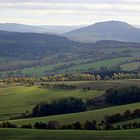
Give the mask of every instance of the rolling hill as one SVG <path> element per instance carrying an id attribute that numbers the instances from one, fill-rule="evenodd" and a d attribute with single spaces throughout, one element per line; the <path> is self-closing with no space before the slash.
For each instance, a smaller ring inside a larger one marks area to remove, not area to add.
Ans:
<path id="1" fill-rule="evenodd" d="M 74 30 L 70 32 L 64 34 L 64 36 L 68 37 L 70 39 L 83 42 L 95 42 L 101 40 L 114 40 L 118 41 L 133 42 L 140 42 L 140 29 L 132 26 L 124 22 L 116 21 L 106 21 L 108 22 L 104 22 L 96 23 L 90 26 Z"/>
<path id="2" fill-rule="evenodd" d="M 68 52 L 75 49 L 72 47 L 79 43 L 77 43 L 72 41 L 69 41 L 67 38 L 56 35 L 45 34 L 37 33 L 22 33 L 14 32 L 0 31 L 0 56 L 4 56 L 25 58 L 34 57 L 32 58 L 39 57 L 43 57 L 43 55 L 48 54 L 53 54 L 65 52 L 65 51 Z"/>
<path id="3" fill-rule="evenodd" d="M 137 103 L 129 104 L 117 106 L 104 108 L 100 109 L 97 109 L 89 111 L 81 112 L 77 113 L 65 114 L 60 115 L 56 115 L 41 117 L 32 118 L 22 119 L 13 120 L 9 121 L 19 126 L 21 126 L 23 124 L 29 124 L 27 123 L 34 124 L 35 122 L 42 121 L 40 122 L 45 122 L 45 123 L 49 121 L 57 121 L 63 124 L 67 124 L 72 123 L 78 120 L 78 121 L 83 122 L 87 121 L 88 120 L 96 120 L 98 122 L 102 121 L 106 115 L 112 115 L 118 113 L 124 113 L 127 109 L 128 111 L 128 109 L 132 111 L 136 109 L 139 109 L 140 104 L 139 102 Z"/>
<path id="4" fill-rule="evenodd" d="M 18 86 L 16 87 L 10 87 L 0 88 L 0 120 L 7 118 L 14 115 L 18 115 L 26 111 L 27 110 L 31 110 L 34 106 L 36 103 L 40 103 L 40 102 L 53 100 L 71 96 L 74 97 L 81 98 L 85 100 L 91 98 L 98 97 L 96 96 L 100 96 L 104 93 L 101 91 L 94 90 L 90 91 L 87 91 L 85 95 L 81 89 L 77 90 L 64 90 L 46 89 L 42 89 L 38 87 L 34 86 L 35 87 L 28 87 Z M 9 100 L 8 103 L 5 101 Z"/>
<path id="5" fill-rule="evenodd" d="M 44 29 L 46 28 L 40 27 L 29 25 L 20 24 L 12 23 L 4 23 L 2 24 L 1 22 L 0 26 L 0 30 L 14 32 L 29 32 L 40 33 L 44 33 L 48 31 L 46 30 Z"/>
<path id="6" fill-rule="evenodd" d="M 135 58 L 139 62 L 138 60 L 140 56 L 140 43 L 125 42 L 115 41 L 108 41 L 106 40 L 98 41 L 95 43 L 81 43 L 74 41 L 68 39 L 59 35 L 46 34 L 40 33 L 26 33 L 14 32 L 0 31 L 0 77 L 4 77 L 8 76 L 11 71 L 15 73 L 15 71 L 20 70 L 23 75 L 29 76 L 34 75 L 38 76 L 42 76 L 48 73 L 53 73 L 53 72 L 57 73 L 69 71 L 75 71 L 96 70 L 100 70 L 101 67 L 110 67 L 111 69 L 115 67 L 120 66 L 127 63 L 131 63 L 135 62 Z"/>

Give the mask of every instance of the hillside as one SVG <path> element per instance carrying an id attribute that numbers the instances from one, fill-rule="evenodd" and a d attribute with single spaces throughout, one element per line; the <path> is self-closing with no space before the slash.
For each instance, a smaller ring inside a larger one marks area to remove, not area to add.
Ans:
<path id="1" fill-rule="evenodd" d="M 137 103 L 136 103 L 124 105 L 112 107 L 102 108 L 104 109 L 99 109 L 88 111 L 77 113 L 65 114 L 61 115 L 57 115 L 42 117 L 32 118 L 26 119 L 22 119 L 12 120 L 11 122 L 18 125 L 19 126 L 21 126 L 23 124 L 29 124 L 27 123 L 34 124 L 34 123 L 39 121 L 43 122 L 54 121 L 54 120 L 65 124 L 72 123 L 78 120 L 78 121 L 83 122 L 87 121 L 88 120 L 96 120 L 98 122 L 102 121 L 106 115 L 112 115 L 118 113 L 124 113 L 127 109 L 128 111 L 128 109 L 132 111 L 139 108 L 140 104 L 139 102 Z"/>
<path id="2" fill-rule="evenodd" d="M 63 52 L 67 51 L 68 53 L 69 51 L 75 49 L 72 47 L 78 43 L 71 41 L 70 41 L 64 37 L 59 36 L 55 35 L 46 34 L 32 33 L 24 33 L 12 32 L 0 31 L 0 56 L 6 56 L 24 58 L 31 58 L 35 59 L 37 57 L 42 57 L 45 55 L 57 53 Z"/>
<path id="3" fill-rule="evenodd" d="M 87 91 L 85 95 L 81 89 L 77 90 L 63 90 L 57 89 L 59 90 L 51 89 L 44 89 L 36 87 L 37 86 L 31 87 L 17 86 L 15 87 L 10 87 L 0 88 L 0 120 L 8 118 L 12 117 L 10 116 L 18 115 L 28 110 L 30 111 L 36 104 L 44 101 L 48 101 L 56 99 L 58 99 L 71 96 L 74 97 L 81 98 L 85 100 L 86 99 L 93 98 L 102 95 L 102 93 L 104 92 L 95 90 L 89 91 Z M 8 100 L 8 103 L 5 102 Z"/>
<path id="4" fill-rule="evenodd" d="M 24 33 L 14 32 L 0 31 L 0 77 L 5 77 L 9 75 L 9 72 L 15 73 L 18 69 L 22 75 L 30 76 L 32 75 L 39 76 L 43 76 L 47 73 L 54 73 L 52 72 L 58 73 L 67 71 L 74 71 L 81 70 L 79 71 L 92 70 L 99 70 L 103 67 L 109 68 L 113 69 L 117 67 L 121 67 L 122 69 L 126 70 L 126 65 L 124 67 L 123 64 L 129 64 L 127 70 L 135 70 L 139 68 L 139 63 L 133 69 L 129 67 L 130 64 L 134 63 L 139 62 L 140 53 L 140 43 L 123 42 L 115 41 L 99 41 L 95 43 L 80 43 L 73 41 L 71 41 L 64 37 L 58 35 L 54 35 L 37 33 Z"/>
<path id="5" fill-rule="evenodd" d="M 114 40 L 118 41 L 133 42 L 140 42 L 140 29 L 132 26 L 124 22 L 116 21 L 106 21 L 108 22 L 104 22 L 96 23 L 90 26 L 74 30 L 74 31 L 69 32 L 63 35 L 70 39 L 83 42 L 95 42 L 101 40 Z"/>

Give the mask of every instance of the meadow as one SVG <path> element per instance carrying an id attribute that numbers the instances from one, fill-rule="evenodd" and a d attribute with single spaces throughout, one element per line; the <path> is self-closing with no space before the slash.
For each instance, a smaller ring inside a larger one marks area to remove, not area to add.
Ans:
<path id="1" fill-rule="evenodd" d="M 32 109 L 37 103 L 51 101 L 51 100 L 63 98 L 68 97 L 75 97 L 85 99 L 83 100 L 94 98 L 103 95 L 106 89 L 117 87 L 129 86 L 133 85 L 140 86 L 139 81 L 140 83 L 140 80 L 136 79 L 138 80 L 128 80 L 102 81 L 77 81 L 53 82 L 49 82 L 49 84 L 61 84 L 63 83 L 69 85 L 74 85 L 78 88 L 75 90 L 53 89 L 46 89 L 40 88 L 37 86 L 33 86 L 29 87 L 25 86 L 21 86 L 11 85 L 4 87 L 1 84 L 0 93 L 0 120 L 7 119 L 8 119 L 12 116 L 18 115 L 25 112 L 26 110 L 31 111 Z M 90 87 L 90 90 L 83 90 L 84 87 Z"/>
<path id="2" fill-rule="evenodd" d="M 121 65 L 121 68 L 125 70 L 136 70 L 139 66 L 140 68 L 140 62 L 134 62 L 132 63 L 128 63 Z"/>
<path id="3" fill-rule="evenodd" d="M 129 61 L 135 59 L 132 57 L 120 57 L 118 58 L 110 59 L 98 61 L 97 62 L 89 63 L 85 64 L 77 65 L 68 69 L 65 70 L 86 70 L 90 68 L 95 68 L 93 69 L 99 70 L 101 66 L 102 67 L 111 67 L 119 65 L 121 63 L 126 62 L 124 61 Z"/>
<path id="4" fill-rule="evenodd" d="M 95 110 L 82 112 L 78 113 L 74 113 L 68 114 L 58 115 L 43 117 L 34 118 L 24 119 L 12 120 L 11 122 L 18 125 L 19 126 L 21 126 L 23 124 L 34 124 L 36 122 L 41 122 L 39 121 L 47 123 L 49 121 L 57 121 L 63 124 L 73 123 L 74 122 L 78 120 L 78 121 L 83 122 L 87 121 L 88 120 L 96 120 L 98 122 L 102 121 L 106 115 L 112 115 L 118 113 L 124 113 L 127 109 L 128 111 L 128 109 L 132 111 L 136 109 L 140 108 L 140 103 L 133 103 L 135 104 L 121 105 L 122 106 L 109 107 L 101 109 L 97 109 Z"/>
<path id="5" fill-rule="evenodd" d="M 70 97 L 75 97 L 85 99 L 93 98 L 99 96 L 103 95 L 103 91 L 92 90 L 88 91 L 83 91 L 82 89 L 72 90 L 68 90 L 50 89 L 44 89 L 40 88 L 37 86 L 28 87 L 22 86 L 10 86 L 12 87 L 8 87 L 0 88 L 0 120 L 7 119 L 11 116 L 16 115 L 18 115 L 25 112 L 26 110 L 31 111 L 31 110 L 37 103 L 50 101 L 51 100 L 62 98 L 72 96 Z"/>
<path id="6" fill-rule="evenodd" d="M 57 131 L 57 130 L 50 131 L 46 130 L 37 130 L 31 129 L 33 130 L 21 129 L 0 129 L 0 139 L 5 140 L 43 140 L 47 139 L 52 140 L 78 140 L 76 139 L 83 140 L 117 140 L 115 139 L 122 140 L 126 140 L 124 139 L 131 140 L 139 140 L 140 134 L 140 129 L 125 130 L 117 131 L 89 131 L 81 130 L 83 131 L 75 130 L 65 130 L 67 131 L 61 130 Z"/>
<path id="7" fill-rule="evenodd" d="M 49 121 L 57 121 L 62 124 L 69 124 L 79 121 L 83 123 L 88 120 L 96 120 L 98 123 L 104 120 L 104 116 L 113 115 L 117 113 L 123 113 L 127 110 L 133 111 L 140 108 L 140 102 L 136 103 L 117 106 L 112 106 L 83 112 L 66 114 L 47 116 L 43 117 L 31 118 L 20 119 L 10 120 L 10 116 L 15 116 L 25 112 L 27 110 L 30 112 L 34 106 L 38 103 L 43 102 L 43 101 L 48 102 L 55 99 L 58 99 L 73 96 L 71 97 L 81 98 L 84 100 L 93 98 L 98 97 L 104 94 L 106 89 L 117 87 L 127 86 L 134 85 L 140 86 L 139 84 L 140 80 L 138 79 L 134 79 L 132 80 L 116 80 L 102 81 L 104 80 L 98 81 L 77 81 L 45 82 L 48 84 L 61 84 L 63 83 L 69 85 L 74 85 L 78 88 L 74 90 L 59 89 L 55 89 L 51 88 L 47 89 L 39 87 L 40 83 L 35 83 L 36 86 L 20 86 L 15 84 L 11 85 L 1 85 L 0 90 L 0 122 L 1 124 L 4 120 L 17 125 L 18 128 L 25 124 L 29 124 L 33 125 L 37 122 L 42 122 L 46 123 Z M 47 130 L 15 128 L 12 129 L 8 128 L 0 128 L 0 139 L 5 140 L 42 140 L 46 139 L 53 140 L 74 140 L 78 139 L 83 140 L 94 140 L 92 139 L 101 140 L 117 140 L 115 139 L 124 140 L 124 139 L 131 140 L 139 140 L 140 134 L 140 129 L 121 130 L 103 131 L 98 131 L 76 130 Z M 126 123 L 140 122 L 140 119 L 135 119 L 126 121 L 115 124 L 113 125 L 122 125 Z M 83 88 L 89 86 L 91 90 L 83 90 Z"/>
<path id="8" fill-rule="evenodd" d="M 79 89 L 83 89 L 85 87 L 90 87 L 90 89 L 95 90 L 103 90 L 103 91 L 108 89 L 111 88 L 116 88 L 125 87 L 132 86 L 136 86 L 140 87 L 140 79 L 126 79 L 128 80 L 124 79 L 126 80 L 107 80 L 103 81 L 105 80 L 97 81 L 66 81 L 52 82 L 48 82 L 48 84 L 60 84 L 58 83 L 62 84 L 73 85 L 77 85 L 75 86 Z"/>

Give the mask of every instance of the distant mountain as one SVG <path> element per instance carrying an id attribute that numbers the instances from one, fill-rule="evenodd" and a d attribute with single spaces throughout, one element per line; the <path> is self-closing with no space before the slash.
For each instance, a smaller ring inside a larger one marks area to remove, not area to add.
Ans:
<path id="1" fill-rule="evenodd" d="M 30 32 L 43 33 L 47 32 L 44 28 L 33 26 L 21 24 L 11 23 L 3 23 L 5 24 L 0 24 L 0 30 L 14 32 Z"/>
<path id="2" fill-rule="evenodd" d="M 63 33 L 71 31 L 81 27 L 84 27 L 82 26 L 63 26 L 47 25 L 39 25 L 41 26 L 29 25 L 20 24 L 12 23 L 3 23 L 5 24 L 0 24 L 0 30 L 14 32 L 21 32 L 26 33 L 24 32 L 37 33 L 48 33 L 59 34 L 63 34 Z"/>
<path id="3" fill-rule="evenodd" d="M 137 28 L 140 28 L 140 25 L 133 25 Z"/>
<path id="4" fill-rule="evenodd" d="M 84 26 L 80 25 L 82 26 L 78 25 L 80 26 L 76 25 L 78 26 L 74 25 L 69 26 L 59 25 L 43 25 L 41 26 L 37 26 L 43 28 L 49 32 L 52 33 L 62 34 L 68 32 L 69 32 L 76 29 L 81 28 L 86 26 L 82 25 Z"/>
<path id="5" fill-rule="evenodd" d="M 70 39 L 83 42 L 95 42 L 101 40 L 112 40 L 128 42 L 140 42 L 140 29 L 132 26 L 124 22 L 116 21 L 106 21 L 108 22 L 103 22 L 97 23 L 87 27 L 77 29 L 70 32 L 64 34 L 64 36 L 65 36 Z"/>

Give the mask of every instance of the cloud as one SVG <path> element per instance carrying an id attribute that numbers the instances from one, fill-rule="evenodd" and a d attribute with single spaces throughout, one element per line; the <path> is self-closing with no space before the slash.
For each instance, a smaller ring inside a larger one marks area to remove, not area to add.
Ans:
<path id="1" fill-rule="evenodd" d="M 135 20 L 136 24 L 140 22 L 139 14 L 140 12 L 140 0 L 0 0 L 0 13 L 4 13 L 0 15 L 0 19 L 5 16 L 5 21 L 9 21 L 9 16 L 15 18 L 13 18 L 16 22 L 17 20 L 16 19 L 23 21 L 27 21 L 27 17 L 30 15 L 31 18 L 30 21 L 36 21 L 40 19 L 39 17 L 43 18 L 45 17 L 49 17 L 49 20 L 53 22 L 52 23 L 53 25 L 54 19 L 52 18 L 56 18 L 59 16 L 64 17 L 63 20 L 66 24 L 69 22 L 72 24 L 76 18 L 78 19 L 80 15 L 82 20 L 81 24 L 82 24 L 84 19 L 89 21 L 89 17 L 96 17 L 96 19 L 98 19 L 102 20 L 106 18 L 106 20 L 111 19 L 111 17 L 116 19 L 124 19 L 130 22 L 133 21 L 132 18 L 137 17 Z M 70 19 L 69 21 L 67 17 L 66 17 L 67 15 Z M 78 21 L 76 20 L 78 24 L 80 20 Z M 36 15 L 37 17 L 33 16 Z"/>

